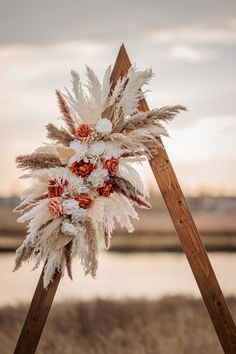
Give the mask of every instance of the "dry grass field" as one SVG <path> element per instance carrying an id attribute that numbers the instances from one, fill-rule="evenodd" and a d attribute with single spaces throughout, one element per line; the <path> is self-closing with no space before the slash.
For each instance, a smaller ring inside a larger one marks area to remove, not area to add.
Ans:
<path id="1" fill-rule="evenodd" d="M 222 354 L 219 343 L 202 301 L 183 297 L 167 297 L 157 301 L 139 300 L 124 300 L 120 301 L 98 300 L 88 302 L 55 304 L 51 312 L 36 354 L 169 354 Z M 0 309 L 0 332 L 1 354 L 12 354 L 26 311 L 26 306 L 15 307 L 7 307 Z M 228 301 L 234 317 L 236 319 L 236 299 L 232 298 Z"/>

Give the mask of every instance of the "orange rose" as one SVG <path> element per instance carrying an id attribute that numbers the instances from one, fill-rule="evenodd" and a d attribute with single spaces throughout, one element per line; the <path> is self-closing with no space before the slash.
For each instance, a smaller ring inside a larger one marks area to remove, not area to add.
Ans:
<path id="1" fill-rule="evenodd" d="M 91 130 L 90 126 L 87 124 L 81 124 L 77 129 L 76 127 L 75 134 L 76 138 L 78 139 L 82 139 L 88 137 Z"/>
<path id="2" fill-rule="evenodd" d="M 50 180 L 48 186 L 48 196 L 49 198 L 58 197 L 62 195 L 64 191 L 63 186 L 66 186 L 68 183 L 68 181 L 61 178 L 61 180 L 59 183 L 55 178 L 54 180 Z"/>
<path id="3" fill-rule="evenodd" d="M 88 209 L 92 201 L 92 199 L 87 195 L 79 195 L 74 198 L 79 202 L 79 205 L 81 208 Z"/>
<path id="4" fill-rule="evenodd" d="M 78 176 L 80 176 L 84 178 L 88 177 L 88 176 L 96 167 L 97 166 L 88 162 L 84 162 L 84 160 L 82 160 L 79 162 L 75 161 L 69 168 L 70 168 L 71 172 Z"/>
<path id="5" fill-rule="evenodd" d="M 100 196 L 109 197 L 110 194 L 114 192 L 114 187 L 112 182 L 111 181 L 107 181 L 106 183 L 105 181 L 103 187 L 100 188 L 96 191 L 98 192 Z"/>
<path id="6" fill-rule="evenodd" d="M 63 208 L 62 206 L 59 198 L 56 198 L 56 199 L 49 201 L 48 206 L 53 217 L 53 218 L 57 218 L 63 216 Z"/>
<path id="7" fill-rule="evenodd" d="M 116 158 L 112 157 L 110 160 L 106 160 L 104 164 L 104 166 L 108 171 L 110 176 L 115 176 L 118 170 L 119 166 L 119 160 Z"/>

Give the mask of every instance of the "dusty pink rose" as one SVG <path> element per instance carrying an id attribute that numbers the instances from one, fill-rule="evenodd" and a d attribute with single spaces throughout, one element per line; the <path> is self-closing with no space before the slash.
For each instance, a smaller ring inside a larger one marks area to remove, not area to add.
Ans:
<path id="1" fill-rule="evenodd" d="M 104 164 L 104 166 L 108 171 L 110 176 L 115 176 L 118 170 L 119 166 L 119 160 L 116 158 L 112 157 L 110 160 L 106 160 Z"/>
<path id="2" fill-rule="evenodd" d="M 55 198 L 55 199 L 49 201 L 48 204 L 49 209 L 53 217 L 53 218 L 57 218 L 63 216 L 63 208 L 61 204 L 61 202 L 59 198 Z"/>

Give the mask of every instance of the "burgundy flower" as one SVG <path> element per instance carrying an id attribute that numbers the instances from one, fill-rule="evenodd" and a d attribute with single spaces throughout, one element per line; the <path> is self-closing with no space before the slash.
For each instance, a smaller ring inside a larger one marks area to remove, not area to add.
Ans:
<path id="1" fill-rule="evenodd" d="M 114 187 L 112 182 L 111 181 L 107 181 L 106 183 L 105 181 L 103 187 L 100 188 L 96 191 L 98 192 L 100 196 L 109 197 L 110 194 L 114 192 Z"/>
<path id="2" fill-rule="evenodd" d="M 64 191 L 64 186 L 68 185 L 68 181 L 62 178 L 58 181 L 57 179 L 51 180 L 49 181 L 48 186 L 48 196 L 49 198 L 58 197 L 62 195 Z"/>
<path id="3" fill-rule="evenodd" d="M 91 127 L 87 124 L 81 124 L 77 129 L 76 127 L 75 134 L 76 138 L 78 139 L 82 139 L 88 137 L 91 131 Z"/>
<path id="4" fill-rule="evenodd" d="M 79 195 L 74 198 L 79 202 L 79 205 L 81 208 L 88 209 L 92 201 L 91 197 L 90 197 L 87 195 Z"/>
<path id="5" fill-rule="evenodd" d="M 73 173 L 78 176 L 80 176 L 84 178 L 88 177 L 88 176 L 96 167 L 96 165 L 92 164 L 89 162 L 84 162 L 84 160 L 82 160 L 78 162 L 76 161 L 69 167 L 72 173 Z"/>

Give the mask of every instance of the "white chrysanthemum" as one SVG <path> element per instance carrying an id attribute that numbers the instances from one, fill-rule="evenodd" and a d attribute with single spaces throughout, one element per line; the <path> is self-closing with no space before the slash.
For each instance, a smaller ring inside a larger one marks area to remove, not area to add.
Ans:
<path id="1" fill-rule="evenodd" d="M 84 227 L 78 224 L 76 226 L 73 224 L 68 220 L 64 220 L 61 225 L 61 232 L 66 235 L 69 236 L 74 237 L 78 237 L 82 235 L 83 235 L 84 231 Z"/>
<path id="2" fill-rule="evenodd" d="M 79 234 L 79 228 L 75 226 L 67 220 L 63 221 L 61 225 L 61 229 L 62 233 L 63 233 L 68 236 L 77 237 Z"/>
<path id="3" fill-rule="evenodd" d="M 62 203 L 64 214 L 69 215 L 71 215 L 73 212 L 73 210 L 79 207 L 78 203 L 79 202 L 74 199 L 68 199 L 66 200 Z"/>
<path id="4" fill-rule="evenodd" d="M 106 145 L 103 140 L 99 140 L 101 141 L 96 141 L 92 143 L 91 144 L 88 150 L 88 152 L 87 154 L 92 157 L 98 157 L 102 155 L 103 155 L 104 152 L 106 148 Z"/>
<path id="5" fill-rule="evenodd" d="M 102 164 L 100 165 L 98 165 L 96 169 L 92 171 L 90 175 L 88 176 L 87 181 L 91 183 L 93 187 L 98 188 L 98 187 L 102 187 L 105 181 L 106 181 L 109 179 L 109 175 L 107 170 L 103 168 Z"/>
<path id="6" fill-rule="evenodd" d="M 79 207 L 75 208 L 72 212 L 72 221 L 75 222 L 80 222 L 84 223 L 86 221 L 87 217 L 87 210 Z"/>
<path id="7" fill-rule="evenodd" d="M 76 140 L 73 140 L 70 144 L 70 148 L 74 149 L 76 153 L 77 156 L 79 156 L 83 157 L 86 153 L 88 149 L 88 145 L 85 143 L 75 139 Z"/>
<path id="8" fill-rule="evenodd" d="M 77 176 L 72 173 L 69 169 L 67 169 L 67 173 L 65 176 L 65 177 L 68 181 L 68 186 L 67 184 L 66 190 L 69 194 L 74 196 L 80 194 L 87 193 L 89 192 L 88 188 L 85 184 L 83 179 L 81 176 Z"/>
<path id="9" fill-rule="evenodd" d="M 101 120 L 100 118 L 96 124 L 95 128 L 97 132 L 103 134 L 107 134 L 111 133 L 112 129 L 112 122 L 107 118 L 101 118 Z"/>

